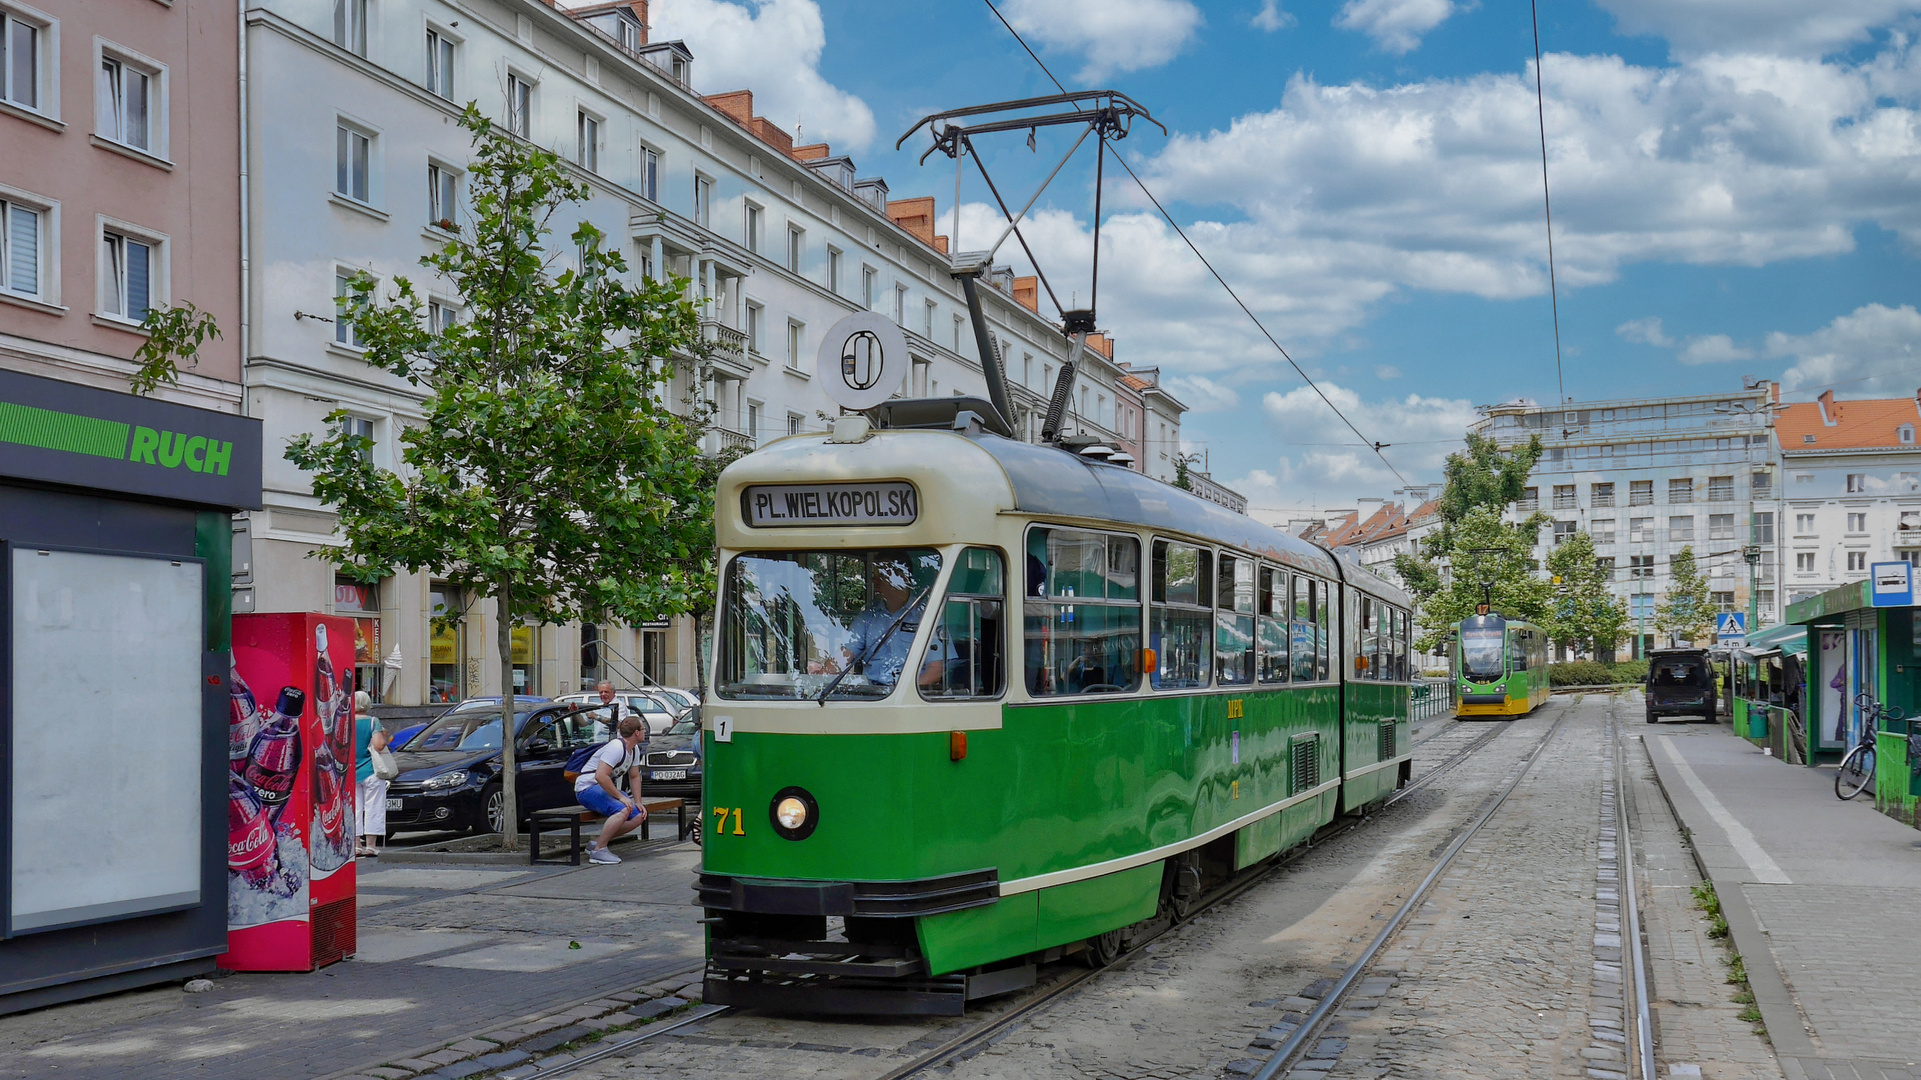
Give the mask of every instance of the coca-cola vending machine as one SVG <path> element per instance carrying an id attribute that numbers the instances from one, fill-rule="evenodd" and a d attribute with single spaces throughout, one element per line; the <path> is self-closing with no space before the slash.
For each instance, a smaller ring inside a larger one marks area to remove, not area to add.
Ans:
<path id="1" fill-rule="evenodd" d="M 355 637 L 351 620 L 309 613 L 234 615 L 233 626 L 228 793 L 228 950 L 220 966 L 241 971 L 309 971 L 355 953 L 356 933 L 353 669 Z"/>

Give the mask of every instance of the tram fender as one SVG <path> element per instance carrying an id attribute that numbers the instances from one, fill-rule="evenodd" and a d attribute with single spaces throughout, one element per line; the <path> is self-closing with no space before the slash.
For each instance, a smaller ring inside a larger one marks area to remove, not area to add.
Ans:
<path id="1" fill-rule="evenodd" d="M 1039 892 L 1027 892 L 1002 897 L 991 905 L 919 918 L 915 921 L 918 941 L 930 975 L 940 975 L 1035 951 L 1040 947 L 1035 943 Z"/>

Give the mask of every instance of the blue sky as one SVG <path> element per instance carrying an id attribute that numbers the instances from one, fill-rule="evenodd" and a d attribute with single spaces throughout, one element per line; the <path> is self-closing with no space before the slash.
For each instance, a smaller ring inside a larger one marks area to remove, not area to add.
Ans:
<path id="1" fill-rule="evenodd" d="M 1149 107 L 1171 136 L 1140 127 L 1119 148 L 1291 353 L 1411 483 L 1431 482 L 1477 405 L 1523 396 L 1551 402 L 1559 394 L 1547 281 L 1528 5 L 1520 0 L 1006 0 L 1000 7 L 1068 86 L 1118 88 Z M 1782 379 L 1790 397 L 1912 395 L 1921 384 L 1921 319 L 1916 258 L 1921 230 L 1921 0 L 1540 0 L 1565 392 L 1572 398 L 1649 397 L 1738 387 L 1743 377 Z M 908 4 L 863 0 L 654 0 L 655 37 L 684 37 L 696 54 L 696 87 L 706 94 L 750 85 L 762 114 L 853 155 L 863 175 L 885 175 L 895 196 L 933 194 L 950 229 L 954 175 L 945 158 L 915 165 L 924 141 L 896 153 L 892 141 L 924 112 L 1053 90 L 980 0 Z M 1102 247 L 1100 320 L 1129 362 L 1155 365 L 1188 406 L 1186 437 L 1219 477 L 1268 508 L 1330 508 L 1400 486 L 1249 324 L 1111 164 Z M 1086 297 L 1093 161 L 1085 149 L 1038 206 L 1029 234 L 1057 288 Z M 1030 192 L 1072 136 L 1042 132 L 1038 154 L 1006 135 L 983 151 L 1004 191 Z M 984 187 L 971 176 L 962 188 L 962 248 L 984 239 L 992 217 Z"/>

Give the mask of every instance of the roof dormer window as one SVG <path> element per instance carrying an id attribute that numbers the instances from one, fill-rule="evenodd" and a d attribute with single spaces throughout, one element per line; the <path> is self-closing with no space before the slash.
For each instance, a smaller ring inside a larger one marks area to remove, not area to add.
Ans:
<path id="1" fill-rule="evenodd" d="M 1903 424 L 1897 427 L 1896 432 L 1898 442 L 1903 445 L 1913 445 L 1915 441 L 1915 429 L 1913 424 Z"/>

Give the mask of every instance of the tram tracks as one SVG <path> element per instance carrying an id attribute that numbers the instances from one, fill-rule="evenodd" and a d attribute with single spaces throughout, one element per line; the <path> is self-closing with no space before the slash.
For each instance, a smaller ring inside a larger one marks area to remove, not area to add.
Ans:
<path id="1" fill-rule="evenodd" d="M 983 1020 L 872 1079 L 876 1080 L 908 1080 L 965 1057 L 1096 981 L 1102 974 L 1123 968 L 1150 951 L 1169 934 L 1257 887 L 1313 851 L 1360 828 L 1469 759 L 1512 728 L 1506 723 L 1493 723 L 1361 815 L 1339 819 L 1317 831 L 1307 842 L 1203 895 L 1192 912 L 1135 941 L 1134 946 L 1106 968 L 1070 971 L 998 1015 Z M 574 1074 L 593 1064 L 638 1052 L 652 1041 L 742 1013 L 733 1007 L 713 1005 L 699 1007 L 681 1016 L 576 1053 L 572 1058 L 540 1069 L 538 1077 Z M 1458 720 L 1432 725 L 1438 729 L 1413 743 L 1417 748 L 1455 734 L 1462 729 Z M 1544 747 L 1560 724 L 1529 752 L 1528 762 Z"/>

